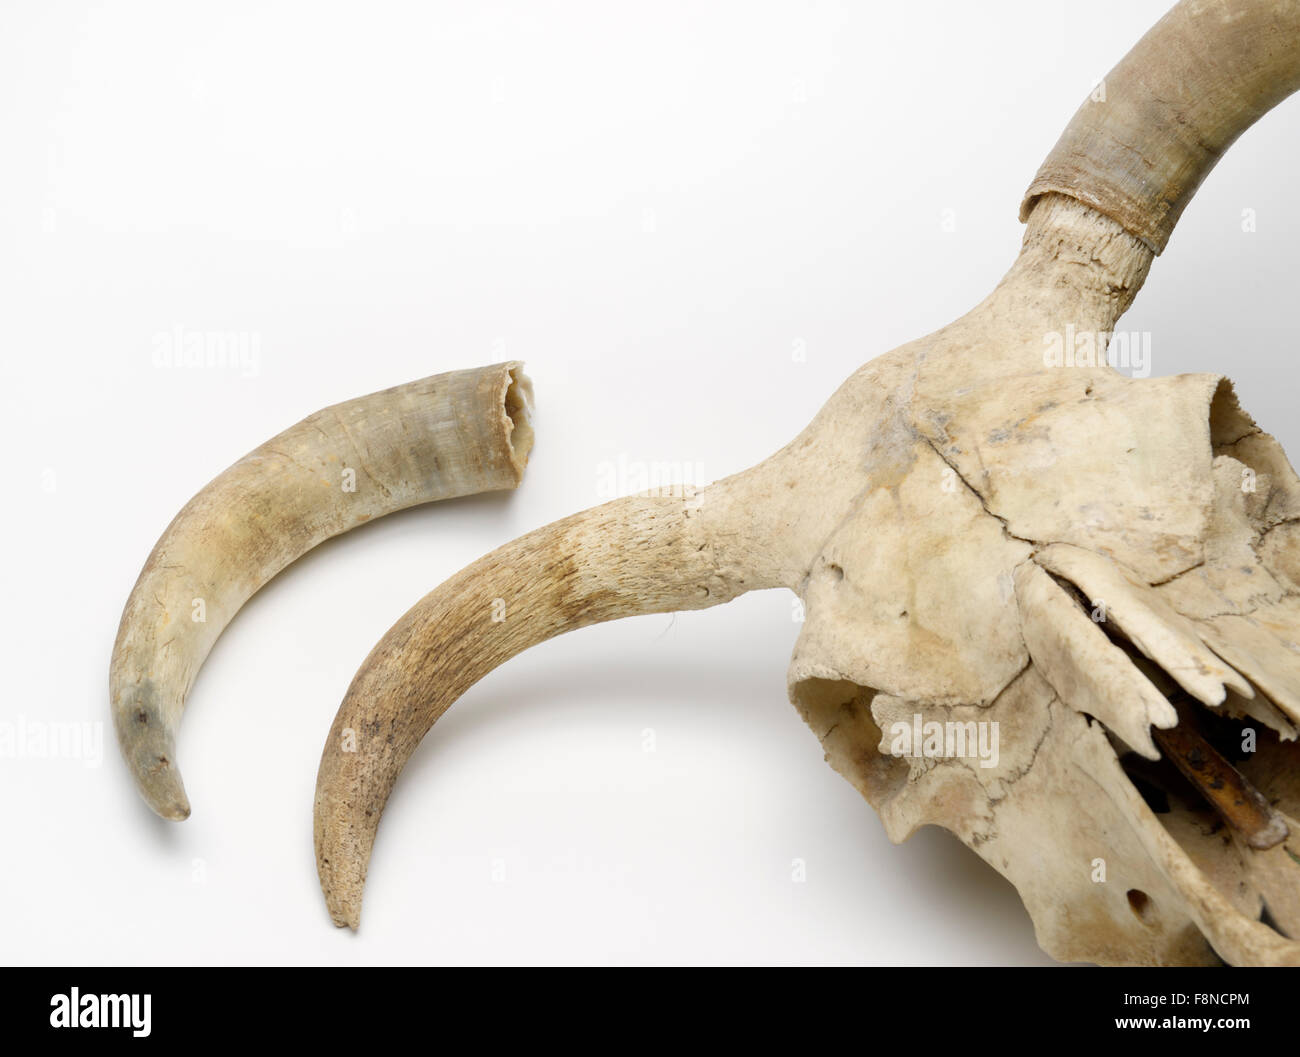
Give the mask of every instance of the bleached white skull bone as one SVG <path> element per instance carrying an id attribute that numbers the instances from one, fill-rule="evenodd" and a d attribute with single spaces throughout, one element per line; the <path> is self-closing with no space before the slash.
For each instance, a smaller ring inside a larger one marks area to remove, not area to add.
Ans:
<path id="1" fill-rule="evenodd" d="M 1300 817 L 1300 753 L 1293 741 L 1300 716 L 1300 647 L 1299 483 L 1277 444 L 1242 414 L 1228 384 L 1214 375 L 1129 380 L 1106 367 L 1043 367 L 1044 328 L 987 346 L 986 306 L 952 327 L 870 364 L 830 402 L 837 417 L 878 423 L 860 437 L 859 490 L 811 564 L 802 592 L 807 616 L 790 669 L 790 696 L 822 741 L 829 762 L 865 794 L 897 842 L 929 823 L 951 830 L 1017 886 L 1046 951 L 1063 960 L 1153 963 L 1296 960 L 1297 947 L 1258 921 L 1266 897 L 1272 918 L 1291 936 L 1300 935 L 1300 875 L 1285 843 L 1253 850 L 1169 768 L 1144 768 L 1143 788 L 1164 780 L 1160 815 L 1138 794 L 1121 761 L 1160 757 L 1149 730 L 1179 723 L 1165 693 L 1179 689 L 1211 710 L 1242 719 L 1258 750 L 1238 766 L 1260 786 L 1280 816 Z M 913 729 L 934 731 L 935 745 L 918 744 Z M 1065 223 L 1070 206 L 1049 202 L 1043 221 L 1055 210 Z M 1015 294 L 1005 283 L 993 300 Z"/>

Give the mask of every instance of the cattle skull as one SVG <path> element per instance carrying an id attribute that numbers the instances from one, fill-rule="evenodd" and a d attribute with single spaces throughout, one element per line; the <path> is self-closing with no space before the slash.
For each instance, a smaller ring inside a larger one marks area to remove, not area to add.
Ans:
<path id="1" fill-rule="evenodd" d="M 789 670 L 789 694 L 835 767 L 865 795 L 897 842 L 927 823 L 949 829 L 1017 887 L 1045 950 L 1058 959 L 1143 964 L 1300 963 L 1300 484 L 1278 444 L 1255 425 L 1217 374 L 1141 379 L 1119 375 L 1100 354 L 1200 180 L 1242 129 L 1300 84 L 1300 7 L 1294 3 L 1184 0 L 1108 76 L 1105 104 L 1085 103 L 1025 196 L 1023 251 L 985 302 L 943 330 L 872 360 L 851 377 L 794 442 L 751 470 L 687 495 L 627 497 L 542 528 L 491 553 L 425 597 L 375 647 L 350 686 L 324 750 L 317 785 L 316 844 L 322 886 L 335 923 L 357 927 L 366 869 L 381 812 L 402 767 L 433 722 L 473 683 L 520 650 L 567 630 L 627 615 L 714 606 L 749 590 L 784 586 L 800 595 L 807 614 Z M 996 729 L 997 754 L 950 752 L 953 741 L 978 739 Z M 504 599 L 512 619 L 492 621 L 493 600 Z"/>

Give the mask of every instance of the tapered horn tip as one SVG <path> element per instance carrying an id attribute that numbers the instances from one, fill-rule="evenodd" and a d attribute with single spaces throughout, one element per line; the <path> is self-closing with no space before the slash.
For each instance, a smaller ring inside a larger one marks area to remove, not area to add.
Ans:
<path id="1" fill-rule="evenodd" d="M 374 834 L 360 836 L 366 850 L 362 853 L 354 844 L 355 838 L 333 799 L 318 787 L 314 817 L 314 842 L 320 883 L 327 909 L 335 926 L 355 931 L 359 927 L 369 852 Z"/>
<path id="2" fill-rule="evenodd" d="M 171 821 L 184 821 L 188 819 L 191 813 L 191 809 L 183 790 L 179 790 L 179 796 L 167 801 L 150 804 L 160 816 Z"/>
<path id="3" fill-rule="evenodd" d="M 360 926 L 362 887 L 340 883 L 339 879 L 331 878 L 327 879 L 328 861 L 322 863 L 322 888 L 329 914 L 334 925 L 339 928 L 348 928 L 355 932 Z M 328 880 L 334 880 L 335 884 L 330 884 Z"/>
<path id="4" fill-rule="evenodd" d="M 171 821 L 184 821 L 190 817 L 191 808 L 181 775 L 168 751 L 158 753 L 146 748 L 143 754 L 133 754 L 132 760 L 143 758 L 142 764 L 133 768 L 137 786 L 142 796 L 157 815 Z"/>
<path id="5" fill-rule="evenodd" d="M 138 769 L 134 771 L 137 787 L 144 799 L 157 815 L 171 821 L 184 821 L 190 817 L 191 808 L 180 773 L 168 755 L 166 765 L 158 761 L 157 754 L 150 753 L 148 757 L 154 761 L 154 770 Z"/>
<path id="6" fill-rule="evenodd" d="M 166 820 L 183 821 L 191 815 L 191 808 L 176 760 L 173 730 L 163 719 L 151 686 L 146 684 L 116 696 L 113 714 L 120 747 L 139 792 L 155 813 Z"/>

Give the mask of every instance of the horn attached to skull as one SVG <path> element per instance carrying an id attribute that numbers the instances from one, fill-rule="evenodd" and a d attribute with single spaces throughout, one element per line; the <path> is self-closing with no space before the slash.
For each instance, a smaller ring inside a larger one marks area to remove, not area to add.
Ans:
<path id="1" fill-rule="evenodd" d="M 1185 0 L 1162 19 L 1106 79 L 1105 102 L 1085 102 L 1031 185 L 1021 211 L 1027 227 L 1020 256 L 987 300 L 947 328 L 870 361 L 846 381 L 798 439 L 753 469 L 686 496 L 624 498 L 537 530 L 484 557 L 415 604 L 370 653 L 346 694 L 324 750 L 317 783 L 315 838 L 321 884 L 334 922 L 357 927 L 368 860 L 384 806 L 405 763 L 436 719 L 471 685 L 523 649 L 566 631 L 628 615 L 714 606 L 755 588 L 787 587 L 802 597 L 807 615 L 789 669 L 789 694 L 835 767 L 865 795 L 896 842 L 928 823 L 949 829 L 1017 887 L 1045 950 L 1059 960 L 1143 964 L 1300 964 L 1300 484 L 1278 443 L 1254 425 L 1219 375 L 1127 379 L 1106 365 L 1105 344 L 1197 186 L 1237 135 L 1300 84 L 1300 2 Z M 970 736 L 996 722 L 997 759 L 897 748 L 898 732 L 912 729 Z M 498 598 L 510 616 L 491 619 Z"/>

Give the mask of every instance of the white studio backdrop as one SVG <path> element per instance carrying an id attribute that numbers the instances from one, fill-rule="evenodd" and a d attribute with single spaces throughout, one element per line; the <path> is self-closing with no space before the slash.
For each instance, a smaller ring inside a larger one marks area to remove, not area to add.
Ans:
<path id="1" fill-rule="evenodd" d="M 398 785 L 379 833 L 358 935 L 330 926 L 316 880 L 310 832 L 314 781 L 323 739 L 352 674 L 375 641 L 419 597 L 492 546 L 620 492 L 639 490 L 653 464 L 700 484 L 751 465 L 790 440 L 857 365 L 961 316 L 991 289 L 1017 254 L 1019 195 L 1089 90 L 1165 10 L 1166 0 L 909 4 L 821 3 L 56 4 L 8 0 L 0 10 L 0 413 L 5 455 L 3 725 L 75 721 L 100 725 L 99 759 L 0 758 L 0 901 L 7 909 L 0 961 L 25 963 L 699 963 L 1047 964 L 1013 889 L 952 837 L 931 829 L 894 848 L 868 805 L 833 771 L 785 696 L 784 670 L 798 629 L 789 594 L 758 593 L 712 611 L 641 618 L 582 631 L 528 651 L 473 688 L 427 738 Z M 107 668 L 121 607 L 156 537 L 194 491 L 249 449 L 316 408 L 431 373 L 521 358 L 537 388 L 537 447 L 519 492 L 438 504 L 393 516 L 319 548 L 264 589 L 225 631 L 192 692 L 178 750 L 195 814 L 179 826 L 154 819 L 132 789 L 108 723 Z M 1250 131 L 1209 177 L 1122 326 L 1151 334 L 1152 374 L 1226 371 L 1255 418 L 1295 453 L 1295 175 L 1300 104 L 1292 99 Z M 194 334 L 228 339 L 245 354 L 233 367 L 167 367 L 165 350 Z"/>

